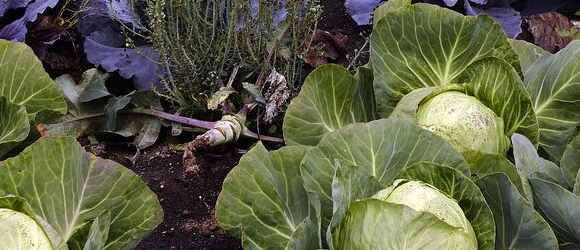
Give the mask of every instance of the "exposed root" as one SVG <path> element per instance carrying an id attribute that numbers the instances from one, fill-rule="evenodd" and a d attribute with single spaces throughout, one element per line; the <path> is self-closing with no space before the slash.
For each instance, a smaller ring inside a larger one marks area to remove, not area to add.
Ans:
<path id="1" fill-rule="evenodd" d="M 195 175 L 199 174 L 201 170 L 199 166 L 199 162 L 196 156 L 197 153 L 211 147 L 237 141 L 243 132 L 244 128 L 243 124 L 246 118 L 242 115 L 224 115 L 220 121 L 216 122 L 214 127 L 203 134 L 198 136 L 186 146 L 183 157 L 185 172 L 189 175 Z"/>

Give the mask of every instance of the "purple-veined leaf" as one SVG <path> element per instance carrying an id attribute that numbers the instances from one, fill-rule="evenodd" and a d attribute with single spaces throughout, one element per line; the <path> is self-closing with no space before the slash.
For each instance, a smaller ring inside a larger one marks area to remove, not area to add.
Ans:
<path id="1" fill-rule="evenodd" d="M 160 82 L 160 77 L 162 74 L 159 69 L 157 62 L 159 61 L 159 55 L 151 46 L 141 46 L 134 48 L 124 48 L 122 38 L 118 33 L 114 33 L 111 28 L 103 31 L 96 31 L 87 37 L 84 43 L 88 61 L 92 63 L 100 66 L 109 72 L 118 71 L 121 76 L 127 79 L 134 77 L 134 84 L 136 89 L 143 90 L 149 90 Z"/>
<path id="2" fill-rule="evenodd" d="M 28 31 L 26 25 L 29 22 L 33 22 L 37 20 L 38 15 L 43 13 L 47 8 L 54 8 L 58 4 L 59 0 L 38 0 L 28 5 L 24 14 L 21 18 L 9 24 L 0 30 L 0 38 L 8 40 L 21 42 L 25 40 Z"/>
<path id="3" fill-rule="evenodd" d="M 345 0 L 345 7 L 348 13 L 358 25 L 366 25 L 370 24 L 372 14 L 375 8 L 381 4 L 382 0 Z"/>

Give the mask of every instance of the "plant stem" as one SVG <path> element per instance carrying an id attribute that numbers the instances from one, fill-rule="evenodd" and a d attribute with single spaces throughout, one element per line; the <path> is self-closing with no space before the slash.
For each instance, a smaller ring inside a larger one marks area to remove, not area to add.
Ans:
<path id="1" fill-rule="evenodd" d="M 216 122 L 211 122 L 190 118 L 172 114 L 157 110 L 142 110 L 135 110 L 130 112 L 135 113 L 150 115 L 170 121 L 193 127 L 203 128 L 209 130 L 215 128 Z M 241 136 L 274 143 L 284 143 L 283 139 L 275 137 L 261 135 L 251 131 L 248 129 L 243 129 Z M 244 107 L 247 108 L 252 108 L 250 107 Z"/>

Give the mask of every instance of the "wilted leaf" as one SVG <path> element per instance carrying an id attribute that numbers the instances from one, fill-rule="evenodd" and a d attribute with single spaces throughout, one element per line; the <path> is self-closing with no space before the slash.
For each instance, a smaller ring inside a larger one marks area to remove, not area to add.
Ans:
<path id="1" fill-rule="evenodd" d="M 213 93 L 211 97 L 207 100 L 207 105 L 208 109 L 212 110 L 216 110 L 219 106 L 227 100 L 231 94 L 237 93 L 238 92 L 234 89 L 230 87 L 222 87 L 217 92 Z"/>
<path id="2" fill-rule="evenodd" d="M 567 45 L 572 39 L 561 36 L 560 31 L 569 29 L 573 26 L 568 18 L 556 12 L 549 12 L 525 17 L 525 21 L 527 24 L 529 32 L 532 34 L 534 44 L 538 45 L 548 51 L 554 53 L 567 46 Z"/>

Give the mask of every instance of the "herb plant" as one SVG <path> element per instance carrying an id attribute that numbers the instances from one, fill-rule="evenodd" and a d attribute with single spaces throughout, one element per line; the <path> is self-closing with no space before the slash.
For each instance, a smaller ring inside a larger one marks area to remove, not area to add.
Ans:
<path id="1" fill-rule="evenodd" d="M 190 113 L 206 109 L 208 99 L 222 87 L 226 87 L 226 79 L 233 78 L 243 81 L 252 81 L 263 82 L 273 69 L 281 73 L 291 85 L 301 78 L 302 72 L 301 52 L 307 47 L 317 19 L 317 1 L 292 0 L 288 1 L 270 0 L 235 1 L 159 0 L 148 0 L 148 15 L 151 25 L 151 35 L 154 45 L 168 65 L 169 75 L 166 79 L 165 88 L 159 91 L 178 105 L 178 109 L 186 113 Z"/>

